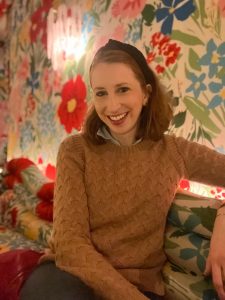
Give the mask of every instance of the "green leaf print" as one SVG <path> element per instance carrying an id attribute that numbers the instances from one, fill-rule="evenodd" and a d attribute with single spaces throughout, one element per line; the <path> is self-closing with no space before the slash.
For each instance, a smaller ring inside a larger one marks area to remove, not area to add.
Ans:
<path id="1" fill-rule="evenodd" d="M 204 45 L 203 41 L 202 41 L 198 38 L 192 35 L 187 34 L 182 32 L 178 30 L 173 30 L 171 35 L 171 39 L 174 40 L 180 41 L 187 45 L 193 46 L 194 45 Z"/>
<path id="2" fill-rule="evenodd" d="M 180 266 L 172 264 L 170 264 L 171 270 L 175 272 L 184 273 L 182 274 L 186 274 L 188 273 L 184 270 L 186 269 L 184 269 Z"/>
<path id="3" fill-rule="evenodd" d="M 111 0 L 106 0 L 105 3 L 106 1 L 105 10 L 106 11 L 107 11 L 111 3 Z"/>
<path id="4" fill-rule="evenodd" d="M 166 238 L 164 243 L 164 247 L 167 249 L 174 249 L 179 247 L 180 245 Z"/>
<path id="5" fill-rule="evenodd" d="M 205 24 L 205 19 L 207 19 L 207 15 L 205 11 L 205 5 L 206 7 L 205 2 L 205 0 L 199 0 L 199 9 L 201 21 L 202 26 L 207 28 L 210 27 Z"/>
<path id="6" fill-rule="evenodd" d="M 219 9 L 217 11 L 217 15 L 215 23 L 215 30 L 220 37 L 221 31 L 221 17 Z"/>
<path id="7" fill-rule="evenodd" d="M 149 4 L 146 4 L 142 12 L 142 16 L 146 26 L 151 26 L 153 19 L 154 21 L 155 14 L 155 10 L 154 6 L 153 6 Z"/>
<path id="8" fill-rule="evenodd" d="M 186 116 L 186 111 L 182 111 L 184 112 L 179 112 L 179 113 L 175 115 L 172 121 L 172 125 L 175 125 L 175 129 L 176 128 L 180 127 L 184 124 Z"/>
<path id="9" fill-rule="evenodd" d="M 191 231 L 197 226 L 200 224 L 200 220 L 199 217 L 193 214 L 191 214 L 187 219 L 184 224 L 184 226 L 183 224 L 184 228 L 188 228 L 189 231 Z"/>
<path id="10" fill-rule="evenodd" d="M 225 67 L 222 67 L 218 73 L 217 72 L 216 78 L 217 76 L 220 80 L 221 79 L 225 77 Z"/>
<path id="11" fill-rule="evenodd" d="M 199 217 L 201 221 L 202 226 L 203 226 L 211 232 L 212 232 L 216 215 L 217 211 L 216 209 L 210 207 L 206 207 L 206 208 L 201 207 L 199 208 L 191 208 L 191 211 Z"/>
<path id="12" fill-rule="evenodd" d="M 187 232 L 181 229 L 179 229 L 175 231 L 169 236 L 171 237 L 175 237 L 175 238 L 186 235 L 187 233 Z"/>
<path id="13" fill-rule="evenodd" d="M 192 69 L 199 71 L 201 71 L 201 67 L 199 63 L 199 57 L 197 53 L 191 48 L 190 47 L 189 53 L 188 60 L 189 58 L 189 63 Z"/>
<path id="14" fill-rule="evenodd" d="M 203 272 L 204 272 L 206 260 L 205 257 L 200 254 L 198 254 L 197 257 L 197 265 L 200 271 Z"/>
<path id="15" fill-rule="evenodd" d="M 211 278 L 203 278 L 202 280 L 195 282 L 189 285 L 189 286 L 191 290 L 194 294 L 204 300 L 215 299 L 215 300 L 217 299 L 215 291 L 213 297 L 212 295 L 206 298 L 207 297 L 204 297 L 202 298 L 203 294 L 204 294 L 209 291 L 213 291 L 213 287 L 212 283 Z"/>
<path id="16" fill-rule="evenodd" d="M 181 249 L 180 254 L 180 258 L 185 259 L 183 260 L 188 260 L 192 258 L 197 256 L 197 251 L 194 249 L 188 248 L 184 248 L 186 249 Z"/>
<path id="17" fill-rule="evenodd" d="M 205 104 L 201 103 L 199 100 L 189 97 L 185 97 L 183 100 L 184 103 L 188 110 L 192 115 L 193 117 L 199 121 L 202 125 L 210 130 L 214 133 L 215 133 L 219 134 L 221 131 L 216 125 L 210 118 L 209 113 L 210 115 L 210 111 L 207 108 Z"/>

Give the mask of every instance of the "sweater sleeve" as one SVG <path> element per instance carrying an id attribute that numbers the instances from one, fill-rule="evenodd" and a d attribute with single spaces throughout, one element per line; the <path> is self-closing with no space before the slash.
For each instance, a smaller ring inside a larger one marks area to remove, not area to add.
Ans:
<path id="1" fill-rule="evenodd" d="M 54 209 L 53 232 L 54 248 L 56 264 L 59 268 L 78 277 L 95 291 L 102 298 L 108 300 L 122 300 L 126 299 L 133 300 L 146 300 L 147 298 L 132 284 L 121 275 L 95 248 L 91 241 L 89 222 L 89 214 L 87 196 L 85 191 L 84 176 L 85 169 L 84 160 L 84 152 L 82 142 L 82 138 L 78 136 L 73 136 L 68 138 L 61 144 L 57 159 L 57 173 L 55 194 L 54 201 Z"/>
<path id="2" fill-rule="evenodd" d="M 203 145 L 193 142 L 188 141 L 181 137 L 174 137 L 173 135 L 170 139 L 173 145 L 174 146 L 170 147 L 177 165 L 179 165 L 181 172 L 184 177 L 193 181 L 200 182 L 206 184 L 217 186 L 221 186 L 225 187 L 225 155 L 217 152 Z"/>

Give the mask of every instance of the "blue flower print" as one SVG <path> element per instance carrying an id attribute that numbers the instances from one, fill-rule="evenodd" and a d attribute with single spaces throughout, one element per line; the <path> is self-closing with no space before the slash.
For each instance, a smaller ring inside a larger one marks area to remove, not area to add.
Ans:
<path id="1" fill-rule="evenodd" d="M 195 98 L 198 99 L 199 96 L 201 91 L 205 91 L 207 89 L 205 84 L 203 82 L 206 76 L 205 74 L 201 74 L 198 78 L 195 73 L 190 73 L 189 78 L 191 79 L 192 83 L 186 90 L 186 92 L 193 92 Z"/>
<path id="2" fill-rule="evenodd" d="M 215 75 L 217 74 L 218 66 L 224 66 L 225 64 L 225 42 L 223 42 L 218 48 L 216 45 L 213 40 L 214 39 L 210 39 L 207 45 L 207 53 L 200 58 L 199 63 L 202 65 L 208 65 L 209 67 L 209 75 L 208 73 L 209 78 L 211 78 Z"/>
<path id="3" fill-rule="evenodd" d="M 42 135 L 50 135 L 54 136 L 56 134 L 55 121 L 54 123 L 55 112 L 55 108 L 53 104 L 51 103 L 43 103 L 45 104 L 40 104 L 42 105 L 38 108 L 37 123 L 38 127 L 41 132 Z"/>
<path id="4" fill-rule="evenodd" d="M 20 146 L 22 150 L 24 150 L 28 148 L 34 141 L 35 139 L 35 135 L 34 128 L 31 122 L 26 120 L 21 129 L 21 133 Z"/>
<path id="5" fill-rule="evenodd" d="M 85 13 L 83 16 L 83 20 L 82 24 L 83 22 L 82 30 L 82 34 L 90 33 L 92 30 L 95 24 L 95 20 L 93 16 L 89 13 Z"/>
<path id="6" fill-rule="evenodd" d="M 187 19 L 195 10 L 196 7 L 194 5 L 193 0 L 187 0 L 189 1 L 183 0 L 162 0 L 162 3 L 166 6 L 162 8 L 161 7 L 156 10 L 156 18 L 157 22 L 164 20 L 164 21 L 161 28 L 161 32 L 166 35 L 167 34 L 171 34 L 174 19 L 174 15 L 177 19 L 178 20 L 183 21 Z"/>
<path id="7" fill-rule="evenodd" d="M 32 72 L 31 74 L 31 78 L 29 79 L 28 77 L 27 81 L 27 85 L 31 87 L 32 93 L 35 91 L 33 90 L 39 88 L 39 83 L 38 78 L 40 73 L 38 72 Z"/>
<path id="8" fill-rule="evenodd" d="M 225 79 L 224 77 L 221 83 L 212 82 L 209 84 L 209 88 L 211 92 L 216 93 L 216 95 L 214 96 L 210 102 L 207 107 L 210 109 L 212 109 L 222 104 L 224 104 L 225 106 Z"/>

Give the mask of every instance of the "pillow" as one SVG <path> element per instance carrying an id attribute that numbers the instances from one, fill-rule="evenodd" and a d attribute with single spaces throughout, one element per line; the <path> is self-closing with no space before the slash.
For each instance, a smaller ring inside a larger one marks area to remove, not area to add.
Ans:
<path id="1" fill-rule="evenodd" d="M 192 194 L 187 195 L 179 193 L 175 195 L 175 198 L 171 206 L 168 216 L 167 221 L 171 224 L 179 228 L 182 233 L 195 232 L 208 238 L 210 238 L 212 233 L 214 223 L 217 211 L 217 210 L 221 205 L 221 200 L 201 196 Z"/>
<path id="2" fill-rule="evenodd" d="M 45 176 L 41 171 L 33 162 L 28 159 L 24 158 L 17 158 L 13 159 L 7 163 L 6 167 L 8 174 L 4 179 L 4 183 L 6 184 L 8 188 L 12 188 L 17 183 L 22 183 L 27 189 L 29 191 L 34 195 L 35 195 L 41 199 L 47 201 L 52 201 L 53 197 L 54 187 L 54 182 Z"/>
<path id="3" fill-rule="evenodd" d="M 29 191 L 26 188 L 23 184 L 16 184 L 13 189 L 13 190 L 15 194 L 17 203 L 19 203 L 25 207 L 26 207 L 26 209 L 30 211 L 36 215 L 40 218 L 47 221 L 52 222 L 53 220 L 53 202 L 43 200 L 34 195 Z"/>
<path id="4" fill-rule="evenodd" d="M 1 276 L 0 287 L 0 291 L 1 299 L 12 299 L 16 300 L 19 299 L 19 293 L 23 283 L 28 277 L 29 275 L 38 263 L 38 261 L 42 254 L 31 250 L 25 249 L 21 249 L 19 250 L 15 250 L 0 254 L 0 274 L 4 274 L 4 276 Z"/>

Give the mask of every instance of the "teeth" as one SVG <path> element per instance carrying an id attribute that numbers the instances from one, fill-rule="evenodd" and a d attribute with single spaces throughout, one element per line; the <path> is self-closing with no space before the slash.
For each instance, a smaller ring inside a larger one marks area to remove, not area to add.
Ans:
<path id="1" fill-rule="evenodd" d="M 122 114 L 114 116 L 109 116 L 110 119 L 114 121 L 116 121 L 120 120 L 125 117 L 127 113 L 123 113 L 125 114 Z"/>

